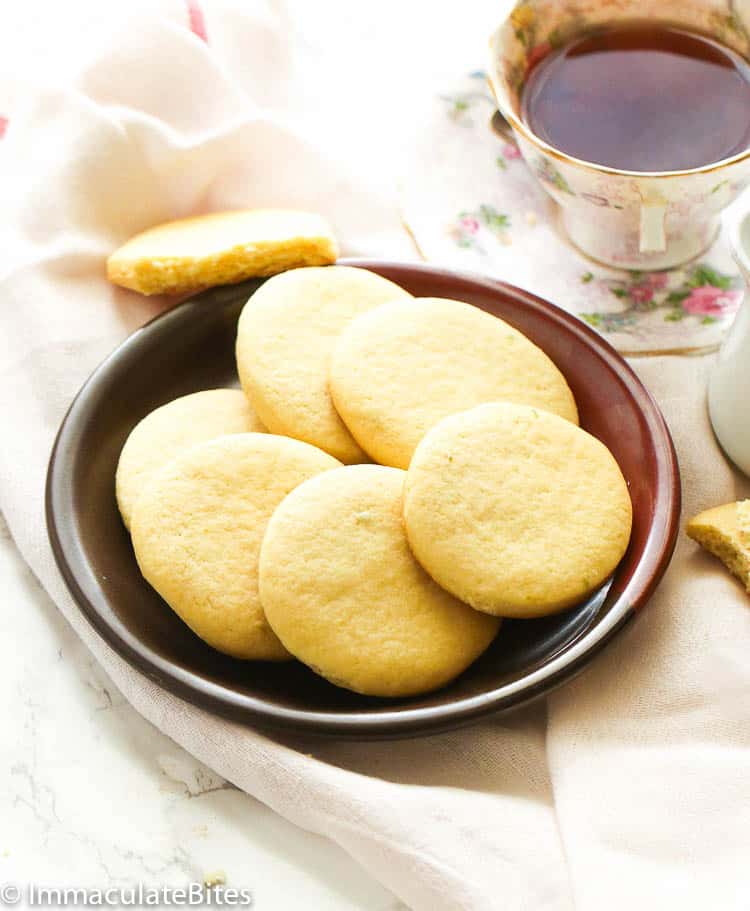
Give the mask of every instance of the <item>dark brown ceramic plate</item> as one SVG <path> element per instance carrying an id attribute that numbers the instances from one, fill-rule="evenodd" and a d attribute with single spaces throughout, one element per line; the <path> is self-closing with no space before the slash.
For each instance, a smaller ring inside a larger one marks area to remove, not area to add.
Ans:
<path id="1" fill-rule="evenodd" d="M 366 698 L 332 686 L 299 664 L 242 663 L 211 650 L 180 621 L 140 576 L 127 534 L 117 512 L 114 491 L 115 470 L 121 448 L 132 427 L 152 409 L 180 395 L 206 388 L 236 384 L 234 345 L 236 324 L 241 308 L 259 282 L 212 289 L 174 307 L 132 335 L 93 374 L 74 401 L 62 425 L 50 461 L 47 486 L 47 521 L 52 548 L 67 584 L 85 616 L 104 639 L 135 667 L 187 700 L 253 724 L 295 731 L 353 737 L 409 736 L 445 729 L 527 702 L 578 673 L 647 601 L 668 565 L 677 534 L 680 497 L 678 466 L 669 433 L 655 402 L 620 356 L 586 325 L 547 302 L 503 283 L 420 265 L 354 260 L 349 264 L 367 267 L 402 285 L 414 295 L 458 298 L 499 316 L 524 332 L 549 354 L 566 375 L 577 400 L 583 426 L 607 444 L 617 458 L 629 485 L 635 513 L 631 544 L 612 580 L 590 599 L 563 614 L 539 620 L 507 621 L 495 643 L 465 674 L 444 689 L 419 698 L 392 700 Z"/>

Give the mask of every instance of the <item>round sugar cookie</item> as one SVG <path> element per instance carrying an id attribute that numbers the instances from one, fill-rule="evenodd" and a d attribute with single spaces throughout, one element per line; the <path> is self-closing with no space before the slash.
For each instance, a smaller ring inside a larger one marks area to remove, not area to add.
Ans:
<path id="1" fill-rule="evenodd" d="M 626 551 L 630 535 L 632 514 L 628 487 L 614 458 L 604 444 L 574 424 L 541 409 L 507 403 L 491 403 L 446 418 L 429 431 L 415 451 L 405 483 L 404 516 L 407 538 L 417 559 L 439 584 L 477 609 L 505 617 L 535 617 L 564 610 L 590 594 L 611 574 Z"/>
<path id="2" fill-rule="evenodd" d="M 133 506 L 145 485 L 157 470 L 177 455 L 193 445 L 228 434 L 252 432 L 262 432 L 264 428 L 241 390 L 231 389 L 211 389 L 180 397 L 154 410 L 141 420 L 130 433 L 121 452 L 116 473 L 116 493 L 119 509 L 125 525 L 129 527 Z"/>
<path id="3" fill-rule="evenodd" d="M 347 464 L 368 459 L 345 427 L 334 407 L 328 389 L 328 366 L 332 349 L 343 328 L 358 315 L 389 300 L 411 296 L 393 283 L 367 270 L 340 265 L 324 268 L 308 268 L 289 271 L 269 280 L 254 293 L 244 308 L 239 321 L 237 341 L 237 364 L 242 385 L 259 416 L 270 431 L 294 437 L 320 447 Z"/>
<path id="4" fill-rule="evenodd" d="M 488 647 L 498 629 L 498 620 L 473 610 L 437 586 L 413 558 L 404 535 L 401 512 L 404 471 L 372 465 L 358 465 L 338 469 L 307 481 L 287 496 L 269 521 L 260 556 L 260 595 L 269 622 L 289 652 L 336 685 L 365 694 L 385 697 L 406 696 L 433 690 L 457 676 Z"/>
<path id="5" fill-rule="evenodd" d="M 391 302 L 357 318 L 340 335 L 330 363 L 330 390 L 336 408 L 359 445 L 377 462 L 407 469 L 413 452 L 425 433 L 444 417 L 488 401 L 512 401 L 544 408 L 578 424 L 576 404 L 563 375 L 545 353 L 509 324 L 477 308 L 458 301 L 436 298 L 420 298 L 407 302 Z"/>
<path id="6" fill-rule="evenodd" d="M 315 475 L 341 465 L 326 453 L 298 441 L 268 434 L 249 433 L 223 437 L 192 447 L 158 471 L 137 502 L 130 522 L 133 545 L 141 573 L 185 623 L 210 646 L 235 658 L 276 660 L 289 656 L 266 622 L 258 594 L 258 555 L 266 525 L 277 504 L 297 485 Z"/>

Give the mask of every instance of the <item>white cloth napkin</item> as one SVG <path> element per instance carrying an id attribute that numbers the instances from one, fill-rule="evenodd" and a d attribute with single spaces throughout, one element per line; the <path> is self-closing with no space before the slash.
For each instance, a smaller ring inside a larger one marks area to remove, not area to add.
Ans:
<path id="1" fill-rule="evenodd" d="M 747 851 L 750 814 L 750 606 L 744 593 L 714 562 L 681 536 L 671 570 L 643 614 L 586 674 L 531 709 L 448 734 L 393 744 L 279 741 L 193 708 L 132 670 L 91 631 L 72 602 L 53 563 L 44 528 L 43 487 L 51 441 L 70 399 L 103 356 L 165 303 L 110 288 L 103 276 L 104 259 L 127 235 L 164 218 L 227 207 L 275 204 L 317 209 L 331 217 L 348 253 L 413 256 L 385 180 L 399 156 L 415 91 L 414 59 L 443 66 L 445 53 L 485 29 L 486 3 L 469 29 L 463 11 L 444 14 L 430 4 L 430 29 L 419 29 L 419 14 L 407 4 L 381 4 L 376 11 L 334 0 L 318 4 L 209 5 L 202 10 L 208 44 L 190 30 L 188 11 L 182 4 L 154 5 L 117 27 L 114 39 L 79 34 L 86 62 L 49 87 L 28 85 L 14 97 L 8 133 L 0 146 L 0 186 L 4 215 L 0 303 L 0 505 L 25 559 L 127 699 L 147 718 L 217 772 L 300 825 L 333 838 L 412 908 L 426 911 L 700 909 L 747 909 Z M 712 439 L 702 400 L 710 359 L 653 358 L 635 364 L 665 410 L 681 457 L 686 513 L 734 498 L 744 491 Z"/>

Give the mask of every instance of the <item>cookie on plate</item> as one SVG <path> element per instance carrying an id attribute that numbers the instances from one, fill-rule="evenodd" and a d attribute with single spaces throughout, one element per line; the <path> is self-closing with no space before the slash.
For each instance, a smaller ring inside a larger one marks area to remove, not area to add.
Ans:
<path id="1" fill-rule="evenodd" d="M 258 555 L 266 525 L 274 509 L 291 490 L 312 476 L 341 465 L 326 453 L 298 441 L 268 434 L 250 433 L 222 437 L 193 447 L 160 468 L 138 499 L 130 521 L 134 551 L 143 576 L 194 632 L 212 647 L 236 658 L 278 660 L 289 656 L 267 623 L 258 597 Z"/>
<path id="2" fill-rule="evenodd" d="M 147 295 L 165 293 L 183 293 L 215 285 L 236 283 L 251 277 L 272 275 L 286 269 L 307 265 L 321 265 L 334 262 L 338 254 L 336 241 L 326 220 L 317 214 L 287 209 L 258 209 L 222 212 L 180 219 L 155 226 L 133 237 L 107 259 L 107 276 L 111 282 Z"/>
<path id="3" fill-rule="evenodd" d="M 389 300 L 411 298 L 408 293 L 395 284 L 368 270 L 341 266 L 309 268 L 290 271 L 269 280 L 252 295 L 242 312 L 238 325 L 237 364 L 242 386 L 261 419 L 270 431 L 294 437 L 319 447 L 346 463 L 364 462 L 368 458 L 348 431 L 335 409 L 328 390 L 328 369 L 331 352 L 341 331 L 355 317 Z"/>
<path id="4" fill-rule="evenodd" d="M 412 453 L 424 434 L 442 418 L 485 402 L 506 400 L 544 408 L 578 424 L 576 404 L 563 375 L 545 353 L 509 324 L 477 308 L 458 301 L 435 298 L 419 298 L 409 302 L 391 302 L 359 317 L 342 332 L 331 359 L 330 388 L 335 407 L 359 445 L 377 462 L 407 469 Z"/>
<path id="5" fill-rule="evenodd" d="M 721 560 L 731 573 L 737 577 L 750 593 L 750 499 L 726 504 L 703 511 L 688 521 L 686 531 L 688 536 Z"/>
<path id="6" fill-rule="evenodd" d="M 571 422 L 541 409 L 507 403 L 490 403 L 444 419 L 428 432 L 414 453 L 405 484 L 404 515 L 407 538 L 417 559 L 439 584 L 479 610 L 505 617 L 535 617 L 563 610 L 588 596 L 612 573 L 625 552 L 630 538 L 632 513 L 627 485 L 614 458 L 604 444 Z"/>
<path id="7" fill-rule="evenodd" d="M 194 445 L 225 435 L 250 432 L 262 432 L 264 428 L 240 389 L 210 389 L 180 397 L 154 410 L 139 422 L 131 432 L 121 452 L 116 473 L 116 493 L 119 509 L 125 525 L 129 527 L 133 505 L 153 474 L 175 456 Z"/>
<path id="8" fill-rule="evenodd" d="M 413 558 L 403 532 L 401 506 L 404 471 L 373 465 L 357 465 L 334 470 L 305 482 L 288 495 L 274 513 L 267 528 L 260 555 L 260 595 L 269 622 L 289 652 L 336 685 L 365 694 L 385 697 L 406 696 L 433 690 L 454 678 L 485 650 L 497 632 L 498 620 L 473 610 L 437 586 Z"/>

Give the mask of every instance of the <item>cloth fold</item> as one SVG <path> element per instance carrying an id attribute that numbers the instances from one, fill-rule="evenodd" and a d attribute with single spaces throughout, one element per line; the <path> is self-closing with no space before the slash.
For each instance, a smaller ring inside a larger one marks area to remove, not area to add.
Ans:
<path id="1" fill-rule="evenodd" d="M 108 286 L 103 259 L 126 237 L 149 224 L 193 212 L 269 204 L 319 210 L 333 221 L 345 253 L 414 258 L 387 180 L 409 107 L 387 122 L 388 104 L 337 112 L 351 136 L 338 147 L 330 134 L 332 71 L 356 54 L 360 57 L 355 82 L 388 66 L 407 75 L 413 66 L 403 34 L 394 34 L 392 55 L 385 54 L 389 30 L 362 8 L 355 18 L 336 0 L 315 32 L 308 5 L 256 4 L 250 11 L 216 3 L 203 9 L 207 43 L 191 32 L 185 7 L 153 5 L 112 42 L 97 44 L 76 76 L 60 86 L 28 85 L 0 147 L 0 188 L 5 212 L 0 287 L 0 507 L 26 561 L 125 697 L 151 722 L 220 774 L 304 828 L 330 836 L 413 909 L 435 911 L 655 909 L 663 907 L 745 909 L 747 900 L 746 844 L 750 825 L 750 611 L 745 594 L 713 561 L 681 537 L 670 571 L 642 616 L 583 675 L 541 704 L 458 731 L 413 741 L 366 744 L 270 738 L 186 704 L 128 666 L 86 624 L 61 582 L 44 531 L 43 496 L 46 465 L 54 434 L 71 399 L 96 364 L 128 334 L 167 304 Z M 662 405 L 681 459 L 686 513 L 746 494 L 746 484 L 727 464 L 712 437 L 704 407 L 705 381 L 713 359 L 664 357 L 635 361 L 636 368 Z M 354 141 L 373 146 L 366 161 L 348 156 Z M 441 53 L 455 23 L 432 13 L 447 35 L 436 42 Z M 457 24 L 456 42 L 471 31 Z"/>

